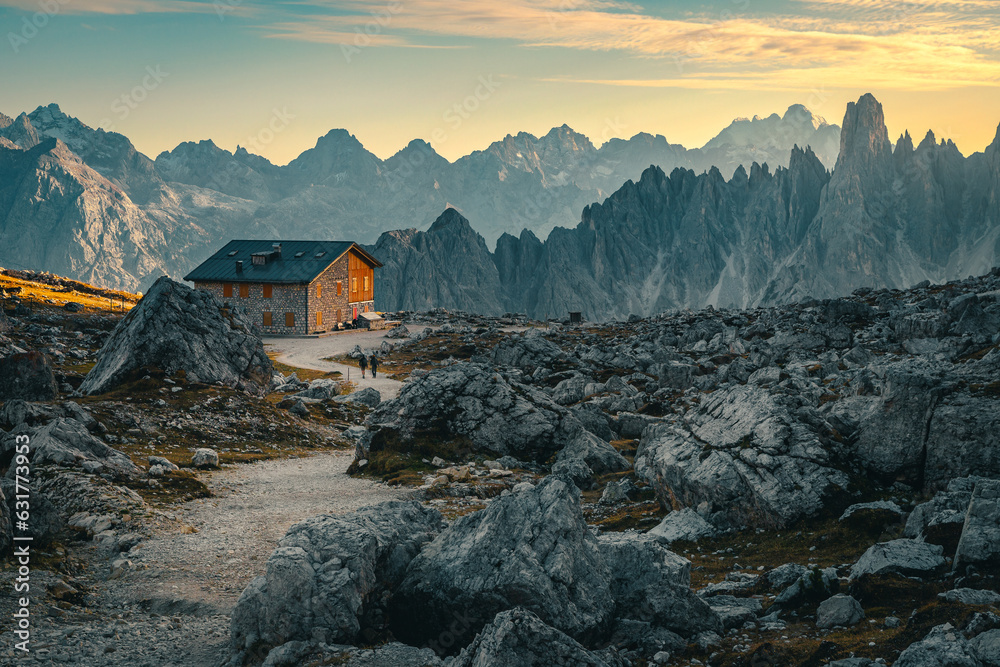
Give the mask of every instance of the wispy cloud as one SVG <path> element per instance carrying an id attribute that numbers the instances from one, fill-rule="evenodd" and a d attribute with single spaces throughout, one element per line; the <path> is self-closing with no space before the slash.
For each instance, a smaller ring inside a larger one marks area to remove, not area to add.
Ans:
<path id="1" fill-rule="evenodd" d="M 335 14 L 281 23 L 271 33 L 271 37 L 340 43 L 353 39 L 358 31 L 375 20 L 380 26 L 375 44 L 391 46 L 433 45 L 445 37 L 471 40 L 505 39 L 530 47 L 553 47 L 594 51 L 622 51 L 676 63 L 668 77 L 651 82 L 624 80 L 615 85 L 667 85 L 680 87 L 793 88 L 822 84 L 829 87 L 871 85 L 894 88 L 947 88 L 969 85 L 1000 85 L 1000 63 L 994 51 L 1000 46 L 1000 32 L 994 29 L 1000 6 L 996 0 L 910 0 L 896 3 L 867 0 L 796 0 L 803 10 L 793 15 L 740 17 L 716 20 L 702 15 L 675 19 L 652 16 L 635 4 L 605 0 L 416 0 L 387 3 L 383 0 L 313 0 L 312 7 L 336 9 Z M 575 80 L 608 83 L 604 80 L 580 79 Z"/>
<path id="2" fill-rule="evenodd" d="M 57 3 L 61 14 L 85 14 L 132 15 L 154 13 L 216 13 L 217 9 L 212 2 L 200 2 L 188 0 L 66 0 Z M 32 12 L 45 11 L 50 3 L 41 3 L 37 0 L 0 0 L 0 7 L 7 7 Z"/>

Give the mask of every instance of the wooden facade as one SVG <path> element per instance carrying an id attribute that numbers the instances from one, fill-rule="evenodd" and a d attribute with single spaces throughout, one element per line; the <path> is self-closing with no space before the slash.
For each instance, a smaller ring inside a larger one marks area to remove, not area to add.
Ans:
<path id="1" fill-rule="evenodd" d="M 374 311 L 374 269 L 382 265 L 354 243 L 341 246 L 326 244 L 327 251 L 320 249 L 296 250 L 308 242 L 285 242 L 285 249 L 274 243 L 274 249 L 265 260 L 241 263 L 236 257 L 246 252 L 245 248 L 230 250 L 232 244 L 252 245 L 256 242 L 232 242 L 212 257 L 217 266 L 208 266 L 208 261 L 188 276 L 196 288 L 211 292 L 228 305 L 243 308 L 265 335 L 306 335 L 327 332 L 356 321 L 361 313 Z M 302 257 L 314 260 L 308 269 L 293 264 Z M 224 272 L 232 262 L 237 268 L 231 273 Z M 224 262 L 223 270 L 218 267 L 220 257 Z M 289 263 L 286 270 L 282 265 L 283 261 Z"/>

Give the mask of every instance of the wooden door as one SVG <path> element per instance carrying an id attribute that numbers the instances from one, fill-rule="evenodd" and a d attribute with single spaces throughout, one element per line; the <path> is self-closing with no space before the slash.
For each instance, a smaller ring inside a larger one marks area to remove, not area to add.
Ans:
<path id="1" fill-rule="evenodd" d="M 294 327 L 295 323 L 295 317 L 293 312 L 285 312 L 285 327 Z"/>

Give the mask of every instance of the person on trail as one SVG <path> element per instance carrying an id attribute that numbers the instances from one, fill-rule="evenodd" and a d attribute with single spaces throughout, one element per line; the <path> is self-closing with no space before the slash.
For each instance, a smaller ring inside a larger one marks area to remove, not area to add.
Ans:
<path id="1" fill-rule="evenodd" d="M 366 369 L 368 364 L 367 357 L 362 354 L 359 360 L 359 364 L 362 374 L 362 378 L 364 378 Z M 374 375 L 374 368 L 373 373 Z"/>
<path id="2" fill-rule="evenodd" d="M 379 363 L 378 357 L 373 353 L 370 358 L 370 363 L 372 378 L 375 378 L 377 370 Z"/>

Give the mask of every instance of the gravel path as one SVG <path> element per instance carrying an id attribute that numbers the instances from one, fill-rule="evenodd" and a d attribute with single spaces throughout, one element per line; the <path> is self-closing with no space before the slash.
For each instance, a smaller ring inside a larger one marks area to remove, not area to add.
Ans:
<path id="1" fill-rule="evenodd" d="M 45 620 L 33 635 L 35 649 L 26 661 L 35 664 L 68 663 L 130 667 L 174 665 L 189 667 L 217 667 L 227 654 L 230 610 L 249 581 L 265 572 L 267 558 L 292 523 L 321 513 L 343 514 L 363 506 L 400 498 L 405 494 L 384 485 L 347 476 L 345 472 L 353 457 L 349 451 L 335 451 L 304 458 L 279 460 L 229 467 L 215 473 L 206 482 L 216 496 L 187 503 L 174 512 L 181 528 L 146 540 L 130 558 L 134 568 L 118 579 L 100 583 L 101 605 L 87 614 L 72 613 Z M 13 655 L 0 650 L 0 665 Z M 99 558 L 99 567 L 108 568 L 107 561 Z"/>
<path id="2" fill-rule="evenodd" d="M 371 378 L 368 372 L 363 380 L 358 365 L 349 366 L 322 360 L 325 358 L 348 353 L 358 345 L 367 350 L 377 349 L 385 338 L 385 331 L 348 331 L 317 338 L 288 338 L 268 337 L 264 339 L 268 352 L 279 352 L 278 361 L 291 366 L 328 372 L 339 371 L 345 378 L 357 383 L 358 389 L 372 387 L 379 390 L 384 400 L 396 397 L 402 387 L 402 383 L 379 374 L 377 378 Z"/>

